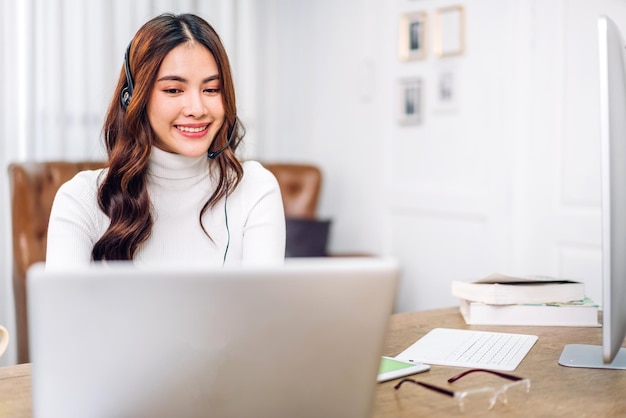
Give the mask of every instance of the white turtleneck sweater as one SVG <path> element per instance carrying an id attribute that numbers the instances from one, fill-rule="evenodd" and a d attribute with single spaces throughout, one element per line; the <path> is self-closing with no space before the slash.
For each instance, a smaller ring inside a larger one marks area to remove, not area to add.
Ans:
<path id="1" fill-rule="evenodd" d="M 169 263 L 212 265 L 222 265 L 226 253 L 226 264 L 283 262 L 285 249 L 285 218 L 279 186 L 275 177 L 258 162 L 248 161 L 243 163 L 244 173 L 242 180 L 235 190 L 229 190 L 227 199 L 218 202 L 204 213 L 203 223 L 211 239 L 204 234 L 199 222 L 199 215 L 202 207 L 216 187 L 216 175 L 210 175 L 211 160 L 204 156 L 192 158 L 166 152 L 154 147 L 150 159 L 147 186 L 151 202 L 154 225 L 150 236 L 137 252 L 134 262 L 138 264 Z M 97 191 L 107 169 L 80 172 L 58 190 L 52 207 L 48 230 L 46 268 L 63 268 L 90 264 L 93 245 L 104 234 L 110 222 L 97 203 Z"/>

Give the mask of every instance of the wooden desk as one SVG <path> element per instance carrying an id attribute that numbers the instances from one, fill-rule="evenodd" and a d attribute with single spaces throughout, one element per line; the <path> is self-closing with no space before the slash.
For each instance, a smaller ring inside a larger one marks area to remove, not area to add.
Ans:
<path id="1" fill-rule="evenodd" d="M 510 408 L 499 404 L 486 416 L 501 417 L 626 417 L 626 371 L 571 368 L 560 366 L 558 360 L 564 345 L 570 343 L 601 344 L 601 327 L 590 327 L 467 326 L 456 307 L 429 311 L 398 314 L 392 316 L 384 355 L 395 356 L 433 328 L 439 327 L 520 333 L 538 335 L 538 340 L 513 374 L 531 379 L 531 391 L 527 401 L 521 408 Z M 376 393 L 374 418 L 391 417 L 399 418 L 460 416 L 457 403 L 451 398 L 415 385 L 402 386 L 398 391 L 394 390 L 396 380 L 380 384 Z M 432 366 L 429 372 L 412 376 L 418 380 L 454 389 L 490 385 L 502 385 L 504 380 L 485 374 L 476 374 L 449 385 L 446 380 L 465 369 L 440 366 Z"/>
<path id="2" fill-rule="evenodd" d="M 19 365 L 0 368 L 0 417 L 5 418 L 29 418 L 32 416 L 31 397 L 31 371 L 30 364 L 21 364 Z"/>
<path id="3" fill-rule="evenodd" d="M 392 315 L 384 355 L 395 356 L 433 328 L 442 327 L 525 333 L 539 335 L 538 341 L 513 374 L 529 378 L 532 382 L 531 392 L 527 404 L 513 409 L 500 404 L 486 416 L 503 417 L 626 417 L 626 371 L 578 369 L 559 366 L 558 359 L 565 343 L 601 344 L 601 328 L 543 327 L 466 326 L 456 307 L 427 311 Z M 431 417 L 460 416 L 457 404 L 453 399 L 414 385 L 404 386 L 397 392 L 392 388 L 397 380 L 379 384 L 376 394 L 373 418 Z M 0 417 L 27 418 L 32 417 L 30 364 L 0 368 Z M 432 366 L 430 371 L 413 377 L 420 380 L 442 386 L 448 386 L 446 380 L 463 369 L 440 366 Z M 503 381 L 488 375 L 467 376 L 461 381 L 449 386 L 456 388 L 466 388 L 485 384 L 500 385 Z"/>

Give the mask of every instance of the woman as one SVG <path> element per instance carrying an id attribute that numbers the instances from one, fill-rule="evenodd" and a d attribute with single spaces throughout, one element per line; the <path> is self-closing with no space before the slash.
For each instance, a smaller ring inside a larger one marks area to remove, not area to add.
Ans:
<path id="1" fill-rule="evenodd" d="M 48 231 L 46 264 L 49 268 L 82 265 L 104 260 L 132 260 L 138 263 L 172 262 L 214 265 L 256 262 L 283 262 L 285 246 L 285 222 L 281 196 L 277 181 L 270 172 L 254 161 L 240 162 L 235 153 L 243 135 L 236 113 L 235 92 L 228 58 L 218 35 L 205 20 L 190 14 L 177 15 L 165 14 L 150 20 L 140 28 L 128 47 L 117 87 L 107 113 L 103 131 L 108 158 L 108 168 L 80 173 L 60 188 L 53 204 Z"/>

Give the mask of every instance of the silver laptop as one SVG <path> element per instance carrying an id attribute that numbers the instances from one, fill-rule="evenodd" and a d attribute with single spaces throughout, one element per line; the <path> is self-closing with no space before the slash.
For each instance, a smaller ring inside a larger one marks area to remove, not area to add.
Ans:
<path id="1" fill-rule="evenodd" d="M 399 269 L 393 260 L 358 258 L 352 259 L 293 259 L 284 266 L 211 269 L 166 267 L 138 268 L 125 263 L 61 272 L 46 271 L 40 263 L 28 271 L 28 304 L 34 417 L 45 417 L 340 417 L 368 417 L 371 413 L 377 376 L 388 320 L 393 308 Z"/>

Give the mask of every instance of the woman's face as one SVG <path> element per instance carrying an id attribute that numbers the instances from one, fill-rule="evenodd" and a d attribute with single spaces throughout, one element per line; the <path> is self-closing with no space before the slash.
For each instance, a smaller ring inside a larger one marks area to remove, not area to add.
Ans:
<path id="1" fill-rule="evenodd" d="M 196 157 L 206 154 L 223 122 L 225 114 L 222 100 L 220 75 L 214 57 L 203 45 L 196 42 L 186 42 L 171 50 L 164 59 L 159 69 L 155 84 L 148 102 L 147 111 L 149 122 L 157 137 L 155 145 L 162 150 L 191 157 Z"/>

